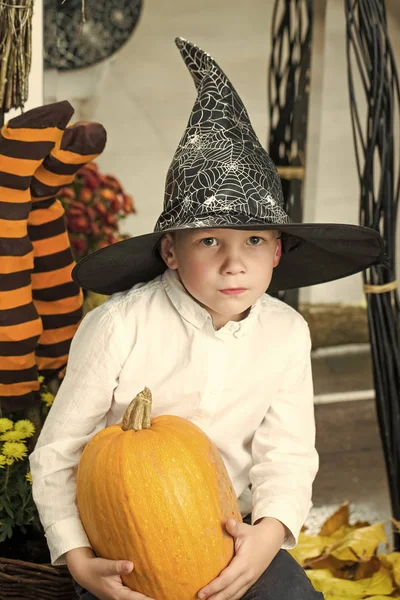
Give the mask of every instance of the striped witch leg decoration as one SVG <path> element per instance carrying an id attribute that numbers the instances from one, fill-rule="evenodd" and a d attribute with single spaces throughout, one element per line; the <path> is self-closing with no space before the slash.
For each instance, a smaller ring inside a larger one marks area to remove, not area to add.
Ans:
<path id="1" fill-rule="evenodd" d="M 19 410 L 35 403 L 35 392 L 39 388 L 35 355 L 36 345 L 42 330 L 42 324 L 32 300 L 31 281 L 31 273 L 33 266 L 33 248 L 27 232 L 27 222 L 31 206 L 30 187 L 32 176 L 47 155 L 61 138 L 63 130 L 73 114 L 73 109 L 67 101 L 33 109 L 11 120 L 0 132 L 0 407 L 2 411 L 10 412 Z"/>
<path id="2" fill-rule="evenodd" d="M 40 374 L 46 377 L 54 376 L 66 365 L 71 342 L 82 315 L 82 291 L 71 279 L 71 270 L 75 264 L 71 251 L 64 216 L 64 209 L 56 196 L 60 189 L 72 182 L 77 171 L 85 164 L 93 160 L 103 151 L 106 140 L 106 132 L 100 124 L 94 123 L 79 122 L 65 130 L 61 142 L 51 152 L 35 173 L 31 183 L 32 208 L 28 221 L 28 233 L 34 248 L 34 267 L 32 277 L 33 300 L 37 311 L 42 318 L 43 328 L 36 351 L 36 363 Z"/>

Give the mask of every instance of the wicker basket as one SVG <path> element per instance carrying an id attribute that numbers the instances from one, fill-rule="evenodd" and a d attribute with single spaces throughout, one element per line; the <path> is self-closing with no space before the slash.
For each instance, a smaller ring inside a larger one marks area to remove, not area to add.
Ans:
<path id="1" fill-rule="evenodd" d="M 77 600 L 77 596 L 72 583 L 72 579 L 66 566 L 55 566 L 32 563 L 13 559 L 0 557 L 0 600 Z"/>

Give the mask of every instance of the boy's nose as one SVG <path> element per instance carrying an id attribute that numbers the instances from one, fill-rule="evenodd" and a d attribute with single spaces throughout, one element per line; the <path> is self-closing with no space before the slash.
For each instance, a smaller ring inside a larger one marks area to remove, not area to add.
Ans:
<path id="1" fill-rule="evenodd" d="M 246 269 L 245 265 L 242 259 L 238 253 L 231 253 L 226 256 L 223 262 L 222 267 L 222 273 L 227 274 L 235 275 L 241 273 L 245 273 Z"/>

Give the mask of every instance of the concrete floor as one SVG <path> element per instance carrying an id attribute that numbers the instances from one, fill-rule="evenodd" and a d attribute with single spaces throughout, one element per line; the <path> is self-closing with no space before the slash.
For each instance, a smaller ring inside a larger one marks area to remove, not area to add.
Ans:
<path id="1" fill-rule="evenodd" d="M 317 401 L 315 409 L 317 430 L 317 446 L 320 456 L 320 469 L 314 484 L 313 497 L 314 506 L 306 523 L 312 532 L 316 532 L 324 519 L 332 513 L 338 505 L 347 500 L 350 501 L 352 520 L 387 521 L 391 515 L 385 467 L 375 409 L 375 403 L 373 399 L 318 404 L 319 394 L 342 393 L 345 399 L 345 392 L 367 391 L 373 389 L 369 351 L 353 352 L 354 354 L 313 357 L 314 382 Z"/>

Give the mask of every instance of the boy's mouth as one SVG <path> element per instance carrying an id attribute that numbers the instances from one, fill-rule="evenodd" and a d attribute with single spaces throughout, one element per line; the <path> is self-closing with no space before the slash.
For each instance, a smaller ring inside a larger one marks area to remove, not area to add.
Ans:
<path id="1" fill-rule="evenodd" d="M 246 288 L 225 288 L 227 289 L 218 290 L 222 293 L 228 295 L 238 295 L 246 291 Z"/>

